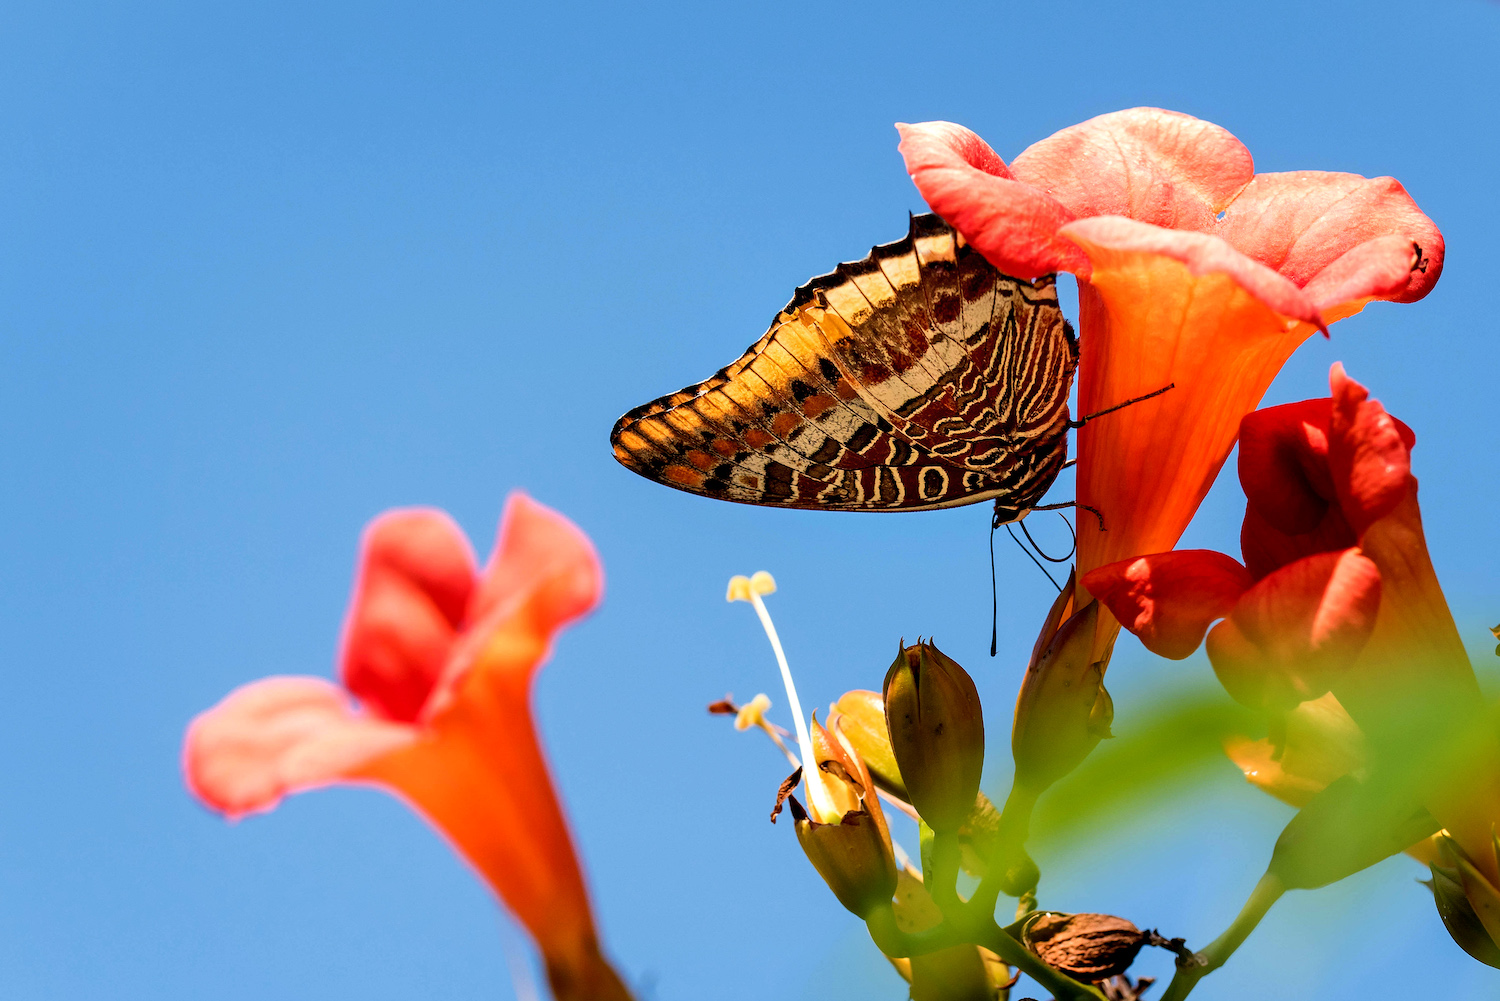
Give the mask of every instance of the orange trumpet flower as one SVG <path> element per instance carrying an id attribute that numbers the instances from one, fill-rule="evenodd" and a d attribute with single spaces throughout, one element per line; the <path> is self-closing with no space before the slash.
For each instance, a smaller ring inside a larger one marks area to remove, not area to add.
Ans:
<path id="1" fill-rule="evenodd" d="M 1171 385 L 1174 389 L 1081 428 L 1078 443 L 1077 502 L 1101 513 L 1079 517 L 1077 563 L 1080 576 L 1097 567 L 1138 553 L 1166 551 L 1176 544 L 1232 448 L 1240 419 L 1257 405 L 1283 363 L 1304 339 L 1376 299 L 1411 302 L 1427 294 L 1443 269 L 1443 237 L 1394 179 L 1314 171 L 1256 174 L 1249 150 L 1221 127 L 1175 112 L 1140 107 L 1094 118 L 1034 144 L 1007 166 L 975 133 L 946 121 L 899 126 L 907 169 L 928 204 L 1003 272 L 1025 279 L 1066 269 L 1078 277 L 1080 303 L 1079 412 L 1087 416 Z M 1092 659 L 1106 659 L 1119 625 L 1101 615 Z"/>
<path id="2" fill-rule="evenodd" d="M 426 509 L 395 510 L 379 516 L 367 528 L 339 657 L 343 688 L 315 677 L 271 677 L 243 686 L 191 722 L 182 759 L 188 786 L 206 805 L 232 818 L 270 809 L 286 794 L 337 782 L 376 785 L 401 797 L 439 829 L 495 890 L 537 941 L 554 993 L 562 1001 L 631 997 L 600 951 L 584 881 L 534 727 L 530 703 L 532 681 L 558 630 L 598 604 L 603 574 L 590 540 L 562 516 L 516 492 L 507 503 L 494 555 L 481 573 L 465 536 L 445 513 Z"/>

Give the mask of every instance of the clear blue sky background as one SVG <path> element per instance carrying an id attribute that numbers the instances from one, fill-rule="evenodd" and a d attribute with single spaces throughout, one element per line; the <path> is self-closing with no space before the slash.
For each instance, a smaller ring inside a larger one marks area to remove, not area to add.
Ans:
<path id="1" fill-rule="evenodd" d="M 614 956 L 646 998 L 901 998 L 902 988 L 801 857 L 789 828 L 764 821 L 784 764 L 770 749 L 702 712 L 710 698 L 777 691 L 773 662 L 748 609 L 722 601 L 728 575 L 769 568 L 782 586 L 772 603 L 808 703 L 878 684 L 898 635 L 932 634 L 977 676 L 992 718 L 990 785 L 1003 785 L 1009 702 L 1051 589 L 1016 550 L 1000 548 L 1001 656 L 990 662 L 985 509 L 902 516 L 838 516 L 743 509 L 664 490 L 616 467 L 605 439 L 622 410 L 709 374 L 756 338 L 796 284 L 901 233 L 920 202 L 900 165 L 892 122 L 945 118 L 972 126 L 1007 157 L 1061 127 L 1109 110 L 1152 103 L 1220 122 L 1247 143 L 1262 170 L 1319 168 L 1398 176 L 1448 236 L 1448 268 L 1432 296 L 1414 307 L 1376 306 L 1301 349 L 1270 393 L 1270 403 L 1326 394 L 1326 368 L 1338 358 L 1413 428 L 1433 555 L 1475 656 L 1494 662 L 1483 627 L 1500 616 L 1494 386 L 1500 6 L 1478 0 L 1310 4 L 647 5 L 57 3 L 0 10 L 0 960 L 0 993 L 12 998 L 510 998 L 499 908 L 439 839 L 394 801 L 366 789 L 311 793 L 234 827 L 198 808 L 181 786 L 177 757 L 184 723 L 236 685 L 272 672 L 330 673 L 359 531 L 382 508 L 419 502 L 449 508 L 486 551 L 506 490 L 520 486 L 571 516 L 596 539 L 610 578 L 606 606 L 563 640 L 539 684 L 538 707 Z M 1200 997 L 1494 997 L 1500 975 L 1465 958 L 1443 933 L 1414 864 L 1397 858 L 1323 893 L 1292 895 Z M 1043 856 L 1045 904 L 1115 912 L 1200 943 L 1220 930 L 1253 882 L 1288 811 L 1249 788 L 1228 764 L 1190 799 L 1112 822 L 1089 847 Z M 1109 674 L 1122 728 L 1167 687 L 1202 683 L 1206 662 L 1159 662 L 1126 639 Z M 1187 541 L 1234 551 L 1242 502 L 1231 479 L 1212 496 Z"/>

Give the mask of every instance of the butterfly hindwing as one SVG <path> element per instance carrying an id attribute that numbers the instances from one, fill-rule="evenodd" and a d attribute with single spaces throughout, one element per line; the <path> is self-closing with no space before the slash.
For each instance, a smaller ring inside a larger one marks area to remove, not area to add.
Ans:
<path id="1" fill-rule="evenodd" d="M 759 341 L 709 379 L 634 409 L 619 420 L 611 436 L 617 460 L 649 479 L 706 496 L 752 504 L 831 510 L 922 510 L 998 499 L 1004 507 L 1024 513 L 1046 491 L 1066 458 L 1067 396 L 1077 358 L 1076 341 L 1059 311 L 1051 276 L 1027 283 L 1001 275 L 935 215 L 914 217 L 909 234 L 802 286 Z"/>

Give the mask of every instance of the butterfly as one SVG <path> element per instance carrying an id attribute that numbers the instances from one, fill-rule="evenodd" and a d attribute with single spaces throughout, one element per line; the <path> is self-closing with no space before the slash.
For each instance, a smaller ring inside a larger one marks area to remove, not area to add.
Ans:
<path id="1" fill-rule="evenodd" d="M 801 286 L 755 345 L 710 378 L 631 410 L 620 418 L 610 435 L 616 458 L 626 467 L 656 482 L 712 498 L 773 507 L 853 511 L 917 511 L 994 501 L 994 525 L 1017 521 L 1035 509 L 1067 461 L 1068 399 L 1078 359 L 1078 339 L 1058 306 L 1054 275 L 1026 282 L 1001 273 L 937 215 L 912 216 L 908 234 Z"/>

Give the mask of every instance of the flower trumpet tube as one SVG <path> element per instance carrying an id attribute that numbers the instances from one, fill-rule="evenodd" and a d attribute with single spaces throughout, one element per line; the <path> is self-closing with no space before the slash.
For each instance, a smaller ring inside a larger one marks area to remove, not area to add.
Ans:
<path id="1" fill-rule="evenodd" d="M 1135 554 L 1167 551 L 1177 542 L 1233 446 L 1240 419 L 1256 406 L 1283 363 L 1306 337 L 1377 299 L 1411 303 L 1427 294 L 1442 272 L 1443 236 L 1394 179 L 1314 171 L 1256 174 L 1250 152 L 1225 129 L 1183 114 L 1137 107 L 1093 118 L 1032 145 L 1007 165 L 980 137 L 947 121 L 898 126 L 906 166 L 925 201 L 1002 272 L 1024 279 L 1065 269 L 1079 278 L 1081 345 L 1077 406 L 1085 417 L 1172 385 L 1169 391 L 1083 426 L 1078 439 L 1077 501 L 1100 514 L 1078 519 L 1079 574 Z M 1092 658 L 1104 661 L 1118 627 L 1102 616 Z"/>
<path id="2" fill-rule="evenodd" d="M 532 681 L 560 629 L 598 604 L 603 575 L 590 541 L 563 517 L 516 492 L 508 502 L 493 557 L 481 573 L 460 529 L 442 512 L 420 509 L 392 511 L 377 518 L 366 531 L 340 653 L 343 687 L 312 677 L 272 677 L 243 686 L 191 722 L 182 757 L 188 786 L 206 805 L 232 818 L 270 809 L 286 794 L 333 783 L 373 784 L 396 794 L 429 820 L 484 878 L 531 934 L 544 958 L 552 990 L 561 1001 L 631 997 L 601 953 L 581 869 L 536 733 L 530 705 Z"/>
<path id="3" fill-rule="evenodd" d="M 1300 808 L 1338 778 L 1363 768 L 1368 760 L 1364 735 L 1332 694 L 1328 693 L 1316 699 L 1305 701 L 1281 717 L 1275 738 L 1251 739 L 1247 737 L 1233 737 L 1225 742 L 1225 752 L 1244 773 L 1247 781 L 1287 804 Z"/>

